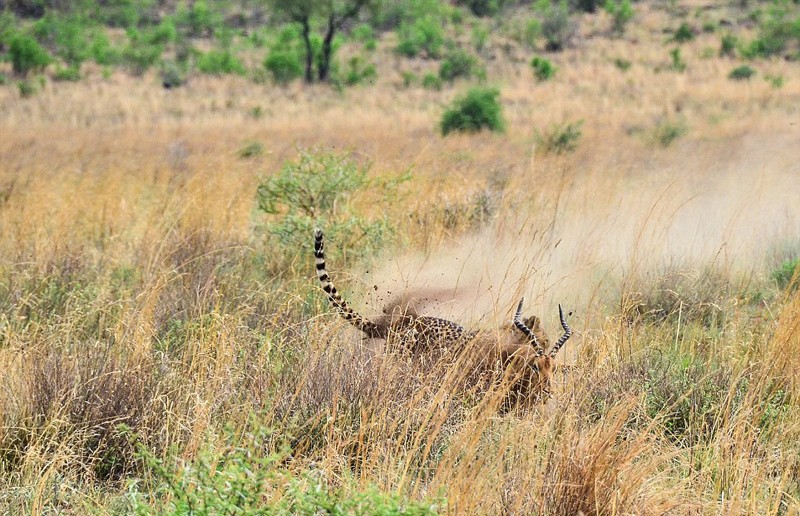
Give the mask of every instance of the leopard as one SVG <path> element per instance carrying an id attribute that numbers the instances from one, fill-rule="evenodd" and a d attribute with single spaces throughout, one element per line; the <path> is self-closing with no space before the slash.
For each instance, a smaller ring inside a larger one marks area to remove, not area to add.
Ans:
<path id="1" fill-rule="evenodd" d="M 518 304 L 512 321 L 494 330 L 467 330 L 464 326 L 446 319 L 419 314 L 417 308 L 405 297 L 399 297 L 384 307 L 383 314 L 371 320 L 352 309 L 336 288 L 327 269 L 324 250 L 324 236 L 322 230 L 316 228 L 314 238 L 314 252 L 317 277 L 329 301 L 344 319 L 368 337 L 401 343 L 401 349 L 416 357 L 435 351 L 449 350 L 455 354 L 468 352 L 470 356 L 465 363 L 473 381 L 479 377 L 490 377 L 495 381 L 502 377 L 508 378 L 508 393 L 504 406 L 508 407 L 546 400 L 551 396 L 551 380 L 555 367 L 555 357 L 572 333 L 559 303 L 559 316 L 564 333 L 550 349 L 550 339 L 542 327 L 540 318 L 535 315 L 522 319 L 523 298 Z"/>

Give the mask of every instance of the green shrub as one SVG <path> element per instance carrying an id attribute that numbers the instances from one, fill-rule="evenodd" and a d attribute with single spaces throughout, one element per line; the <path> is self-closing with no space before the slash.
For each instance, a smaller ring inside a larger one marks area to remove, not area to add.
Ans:
<path id="1" fill-rule="evenodd" d="M 374 29 L 369 24 L 361 24 L 353 29 L 350 35 L 354 40 L 363 44 L 366 50 L 373 51 L 377 48 L 377 37 Z"/>
<path id="2" fill-rule="evenodd" d="M 537 131 L 535 137 L 538 150 L 546 154 L 564 154 L 575 151 L 579 140 L 582 135 L 581 129 L 583 122 L 578 120 L 577 122 L 567 122 L 563 124 L 554 125 L 543 133 Z"/>
<path id="3" fill-rule="evenodd" d="M 32 25 L 33 35 L 57 56 L 61 58 L 69 65 L 79 65 L 90 56 L 90 43 L 96 31 L 93 20 L 81 15 L 75 15 L 63 16 L 51 11 Z"/>
<path id="4" fill-rule="evenodd" d="M 185 84 L 186 80 L 186 73 L 179 63 L 171 60 L 162 63 L 160 71 L 160 76 L 163 88 L 170 89 L 179 87 Z"/>
<path id="5" fill-rule="evenodd" d="M 89 54 L 94 61 L 100 65 L 114 65 L 119 63 L 122 59 L 122 55 L 120 51 L 112 46 L 108 37 L 103 31 L 97 31 L 89 44 Z"/>
<path id="6" fill-rule="evenodd" d="M 670 69 L 674 71 L 680 72 L 684 72 L 687 66 L 685 62 L 682 58 L 680 48 L 676 48 L 670 51 L 670 57 L 671 61 L 670 65 Z"/>
<path id="7" fill-rule="evenodd" d="M 513 18 L 510 22 L 509 36 L 529 50 L 536 50 L 537 43 L 542 34 L 542 23 L 538 18 L 534 17 L 528 18 Z"/>
<path id="8" fill-rule="evenodd" d="M 414 72 L 406 70 L 401 71 L 402 84 L 404 88 L 408 88 L 415 85 L 419 82 L 419 78 Z"/>
<path id="9" fill-rule="evenodd" d="M 747 80 L 751 78 L 756 74 L 756 70 L 751 67 L 747 65 L 743 65 L 733 69 L 728 75 L 729 79 L 738 81 Z"/>
<path id="10" fill-rule="evenodd" d="M 466 51 L 456 48 L 450 50 L 444 60 L 440 63 L 439 76 L 443 81 L 451 82 L 459 78 L 463 78 L 468 79 L 474 75 L 481 76 L 485 76 L 485 72 L 480 66 L 477 59 Z"/>
<path id="11" fill-rule="evenodd" d="M 65 67 L 58 67 L 53 75 L 53 80 L 57 81 L 61 81 L 76 82 L 81 80 L 80 65 L 72 65 Z"/>
<path id="12" fill-rule="evenodd" d="M 568 45 L 574 34 L 574 28 L 573 28 L 567 3 L 564 1 L 553 3 L 548 2 L 542 13 L 543 18 L 541 23 L 542 35 L 545 39 L 547 51 L 559 51 L 563 49 Z"/>
<path id="13" fill-rule="evenodd" d="M 239 156 L 245 159 L 259 156 L 263 155 L 264 151 L 263 145 L 260 142 L 254 141 L 246 144 L 239 152 Z"/>
<path id="14" fill-rule="evenodd" d="M 360 56 L 353 56 L 348 60 L 346 69 L 343 74 L 342 81 L 347 86 L 352 86 L 365 83 L 374 84 L 377 78 L 377 67 L 372 63 L 366 62 L 364 58 Z"/>
<path id="15" fill-rule="evenodd" d="M 539 82 L 550 80 L 555 74 L 556 68 L 550 61 L 545 58 L 534 56 L 531 61 L 531 66 L 533 69 L 534 75 Z"/>
<path id="16" fill-rule="evenodd" d="M 2 72 L 0 72 L 0 86 L 2 86 L 7 85 L 9 80 L 6 74 Z"/>
<path id="17" fill-rule="evenodd" d="M 228 49 L 213 49 L 208 52 L 200 55 L 197 60 L 196 66 L 200 72 L 210 75 L 222 75 L 229 74 L 244 75 L 247 71 L 241 60 L 237 57 Z"/>
<path id="18" fill-rule="evenodd" d="M 784 261 L 780 266 L 772 272 L 772 277 L 781 289 L 785 289 L 791 285 L 792 285 L 795 289 L 800 281 L 796 281 L 792 282 L 796 275 L 800 275 L 800 258 Z"/>
<path id="19" fill-rule="evenodd" d="M 622 58 L 615 58 L 613 61 L 615 66 L 620 70 L 624 72 L 629 70 L 632 66 L 632 62 L 629 60 Z"/>
<path id="20" fill-rule="evenodd" d="M 785 82 L 783 75 L 773 75 L 767 74 L 764 78 L 773 88 L 778 89 L 782 88 Z"/>
<path id="21" fill-rule="evenodd" d="M 327 235 L 338 242 L 332 253 L 344 260 L 345 256 L 338 253 L 347 253 L 347 257 L 357 259 L 367 256 L 384 245 L 392 235 L 393 229 L 389 219 L 379 207 L 391 202 L 397 187 L 401 181 L 380 183 L 367 178 L 368 166 L 361 166 L 348 155 L 315 150 L 301 150 L 299 160 L 285 163 L 279 174 L 264 181 L 257 188 L 258 208 L 270 217 L 265 227 L 267 233 L 275 243 L 281 263 L 290 264 L 299 256 L 310 256 L 313 227 L 324 227 Z M 368 218 L 356 211 L 353 201 L 360 194 L 367 194 L 378 208 L 375 212 L 379 215 Z"/>
<path id="22" fill-rule="evenodd" d="M 619 35 L 624 34 L 625 28 L 634 16 L 634 11 L 630 0 L 606 0 L 605 9 L 608 12 L 612 19 L 612 25 L 611 29 L 614 34 Z"/>
<path id="23" fill-rule="evenodd" d="M 499 101 L 499 90 L 492 88 L 471 88 L 464 97 L 457 98 L 444 113 L 440 125 L 441 135 L 446 135 L 452 132 L 476 132 L 486 129 L 493 131 L 503 131 L 505 127 L 501 105 Z"/>
<path id="24" fill-rule="evenodd" d="M 473 28 L 471 34 L 471 39 L 474 50 L 479 53 L 484 51 L 488 42 L 489 38 L 489 32 L 487 28 L 482 25 L 477 24 Z"/>
<path id="25" fill-rule="evenodd" d="M 459 0 L 457 4 L 466 6 L 474 14 L 479 17 L 492 16 L 496 15 L 500 10 L 504 4 L 504 0 Z"/>
<path id="26" fill-rule="evenodd" d="M 395 51 L 400 54 L 407 57 L 416 57 L 422 54 L 429 58 L 437 58 L 441 56 L 442 49 L 444 45 L 444 31 L 441 21 L 436 16 L 428 15 L 409 23 L 404 23 L 399 27 L 398 34 L 399 40 Z"/>
<path id="27" fill-rule="evenodd" d="M 33 37 L 20 33 L 16 33 L 11 39 L 9 45 L 8 54 L 11 60 L 14 73 L 20 76 L 26 76 L 31 72 L 41 71 L 53 60 L 47 52 Z"/>
<path id="28" fill-rule="evenodd" d="M 431 90 L 440 91 L 443 86 L 443 82 L 441 78 L 436 74 L 429 72 L 423 76 L 421 83 L 423 88 Z"/>
<path id="29" fill-rule="evenodd" d="M 19 92 L 21 97 L 26 98 L 32 97 L 34 95 L 39 92 L 39 85 L 34 81 L 27 79 L 17 82 Z"/>
<path id="30" fill-rule="evenodd" d="M 679 43 L 683 43 L 691 41 L 695 38 L 695 34 L 691 26 L 690 27 L 688 23 L 684 22 L 674 31 L 671 41 Z"/>
<path id="31" fill-rule="evenodd" d="M 173 19 L 169 17 L 163 19 L 160 23 L 148 31 L 145 36 L 145 40 L 149 43 L 154 45 L 158 44 L 162 45 L 176 42 L 179 38 L 178 30 Z"/>
<path id="32" fill-rule="evenodd" d="M 272 50 L 265 59 L 264 64 L 267 71 L 271 74 L 272 78 L 276 83 L 284 85 L 302 77 L 304 72 L 300 57 L 295 52 L 291 52 L 276 50 Z"/>
<path id="33" fill-rule="evenodd" d="M 152 7 L 154 0 L 110 0 L 103 2 L 97 2 L 98 16 L 99 20 L 105 24 L 113 27 L 128 28 L 136 27 L 139 23 L 142 16 L 142 12 Z"/>
<path id="34" fill-rule="evenodd" d="M 730 33 L 726 33 L 721 37 L 721 41 L 719 53 L 720 56 L 735 57 L 736 55 L 736 50 L 739 44 L 738 38 L 734 34 Z"/>
<path id="35" fill-rule="evenodd" d="M 789 12 L 785 3 L 776 3 L 771 8 L 766 18 L 760 24 L 757 38 L 742 49 L 742 55 L 748 59 L 765 58 L 784 53 L 793 41 L 796 46 L 800 44 L 800 15 L 793 20 L 789 18 Z"/>
<path id="36" fill-rule="evenodd" d="M 205 0 L 196 0 L 187 7 L 181 3 L 175 15 L 175 22 L 178 27 L 184 28 L 188 35 L 194 37 L 208 37 L 214 34 L 215 29 L 221 27 L 223 23 L 221 14 L 216 10 L 210 8 L 209 3 Z"/>
<path id="37" fill-rule="evenodd" d="M 663 147 L 668 147 L 675 141 L 686 134 L 688 132 L 688 128 L 685 122 L 681 119 L 674 120 L 668 119 L 663 119 L 658 122 L 652 132 L 652 140 L 659 145 Z"/>
<path id="38" fill-rule="evenodd" d="M 156 45 L 148 43 L 139 31 L 129 28 L 128 33 L 129 42 L 122 52 L 121 58 L 123 63 L 134 75 L 139 76 L 143 75 L 150 67 L 154 65 L 160 60 L 163 49 L 162 45 Z"/>

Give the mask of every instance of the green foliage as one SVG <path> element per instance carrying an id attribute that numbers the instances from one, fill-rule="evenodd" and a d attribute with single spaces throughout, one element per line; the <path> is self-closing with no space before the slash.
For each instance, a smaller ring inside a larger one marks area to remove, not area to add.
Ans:
<path id="1" fill-rule="evenodd" d="M 28 98 L 34 96 L 39 90 L 39 85 L 34 81 L 27 79 L 17 82 L 18 89 L 20 96 L 24 98 Z"/>
<path id="2" fill-rule="evenodd" d="M 725 57 L 736 57 L 736 51 L 739 44 L 738 38 L 734 34 L 730 33 L 726 33 L 721 37 L 721 41 L 720 46 L 719 55 Z"/>
<path id="3" fill-rule="evenodd" d="M 351 36 L 354 40 L 363 44 L 366 50 L 373 51 L 377 48 L 377 37 L 374 29 L 369 24 L 362 24 L 352 29 Z"/>
<path id="4" fill-rule="evenodd" d="M 668 147 L 675 141 L 686 134 L 688 131 L 688 127 L 682 119 L 671 120 L 673 119 L 663 119 L 658 122 L 652 132 L 652 140 L 659 145 L 663 147 Z"/>
<path id="5" fill-rule="evenodd" d="M 613 61 L 615 66 L 620 70 L 624 72 L 629 70 L 632 66 L 632 62 L 629 60 L 622 58 L 615 58 Z"/>
<path id="6" fill-rule="evenodd" d="M 530 63 L 537 81 L 541 82 L 549 80 L 555 75 L 556 68 L 548 59 L 537 56 L 534 56 Z"/>
<path id="7" fill-rule="evenodd" d="M 186 72 L 179 63 L 172 60 L 169 60 L 162 63 L 160 71 L 160 76 L 163 87 L 169 89 L 180 87 L 186 83 Z"/>
<path id="8" fill-rule="evenodd" d="M 534 50 L 540 37 L 542 36 L 542 23 L 538 18 L 534 17 L 528 18 L 513 18 L 510 22 L 509 36 L 529 50 Z"/>
<path id="9" fill-rule="evenodd" d="M 18 33 L 11 37 L 8 51 L 12 64 L 12 68 L 15 74 L 22 76 L 27 76 L 30 72 L 43 70 L 52 60 L 51 56 L 47 52 L 33 37 L 22 33 Z"/>
<path id="10" fill-rule="evenodd" d="M 460 0 L 456 3 L 466 6 L 474 14 L 479 17 L 492 16 L 496 15 L 500 10 L 505 2 L 502 0 Z"/>
<path id="11" fill-rule="evenodd" d="M 444 30 L 440 19 L 432 15 L 427 15 L 409 23 L 403 23 L 398 30 L 398 43 L 395 51 L 401 55 L 411 58 L 421 55 L 430 58 L 437 58 L 441 56 L 442 49 L 444 45 Z"/>
<path id="12" fill-rule="evenodd" d="M 459 78 L 463 78 L 467 79 L 476 76 L 485 78 L 485 71 L 480 65 L 477 58 L 466 51 L 459 48 L 454 48 L 449 51 L 440 65 L 439 72 L 439 77 L 444 81 L 451 82 Z"/>
<path id="13" fill-rule="evenodd" d="M 423 76 L 421 83 L 423 88 L 436 91 L 440 91 L 443 87 L 443 82 L 439 75 L 429 72 Z"/>
<path id="14" fill-rule="evenodd" d="M 74 82 L 80 81 L 81 77 L 80 66 L 78 65 L 72 65 L 65 67 L 58 67 L 53 75 L 53 80 L 57 81 L 61 81 Z"/>
<path id="15" fill-rule="evenodd" d="M 758 36 L 749 44 L 742 49 L 742 55 L 748 59 L 765 58 L 784 53 L 791 44 L 800 45 L 800 15 L 793 20 L 789 18 L 787 6 L 781 3 L 775 3 L 771 8 L 767 17 L 759 26 Z"/>
<path id="16" fill-rule="evenodd" d="M 688 23 L 684 22 L 674 31 L 671 41 L 678 43 L 683 43 L 691 41 L 695 39 L 695 34 L 691 26 Z"/>
<path id="17" fill-rule="evenodd" d="M 473 28 L 471 34 L 471 39 L 473 47 L 475 51 L 480 53 L 485 49 L 489 39 L 489 32 L 487 28 L 480 24 L 476 24 Z"/>
<path id="18" fill-rule="evenodd" d="M 600 7 L 604 5 L 604 0 L 570 0 L 569 5 L 571 9 L 585 12 L 590 13 L 594 13 Z"/>
<path id="19" fill-rule="evenodd" d="M 671 61 L 670 66 L 671 70 L 679 72 L 684 72 L 687 66 L 685 62 L 682 58 L 680 48 L 675 48 L 669 52 Z"/>
<path id="20" fill-rule="evenodd" d="M 729 79 L 738 81 L 747 80 L 753 77 L 758 72 L 754 69 L 748 65 L 743 65 L 733 69 L 728 75 Z"/>
<path id="21" fill-rule="evenodd" d="M 104 24 L 114 27 L 129 28 L 135 27 L 141 22 L 143 12 L 149 10 L 153 5 L 153 0 L 109 0 L 97 3 L 98 17 Z"/>
<path id="22" fill-rule="evenodd" d="M 800 275 L 800 258 L 796 258 L 796 259 L 784 261 L 781 265 L 772 272 L 772 277 L 781 289 L 785 289 L 791 285 L 795 290 L 800 282 L 795 278 Z"/>
<path id="23" fill-rule="evenodd" d="M 268 53 L 263 64 L 276 83 L 285 85 L 303 76 L 303 67 L 299 57 L 296 53 L 275 50 Z"/>
<path id="24" fill-rule="evenodd" d="M 239 152 L 239 157 L 246 159 L 256 157 L 263 155 L 264 151 L 263 145 L 260 142 L 254 141 L 246 144 Z"/>
<path id="25" fill-rule="evenodd" d="M 382 247 L 391 236 L 393 230 L 389 220 L 379 207 L 372 217 L 366 217 L 357 211 L 353 200 L 362 195 L 369 195 L 374 207 L 391 203 L 398 184 L 409 177 L 395 183 L 371 181 L 367 176 L 368 166 L 361 166 L 348 155 L 315 150 L 301 150 L 299 160 L 285 163 L 279 175 L 264 180 L 257 188 L 258 208 L 270 217 L 264 229 L 276 243 L 282 257 L 289 263 L 298 256 L 310 256 L 313 227 L 323 227 L 331 238 L 338 241 L 334 254 L 347 251 L 349 256 L 356 259 L 367 255 Z"/>
<path id="26" fill-rule="evenodd" d="M 778 89 L 782 88 L 785 82 L 783 75 L 776 75 L 766 74 L 764 78 L 773 88 Z"/>
<path id="27" fill-rule="evenodd" d="M 608 12 L 612 19 L 612 25 L 611 29 L 614 34 L 621 35 L 625 33 L 625 28 L 634 16 L 634 10 L 630 0 L 607 0 L 605 4 L 605 10 Z"/>
<path id="28" fill-rule="evenodd" d="M 568 5 L 565 1 L 553 3 L 549 0 L 545 0 L 542 9 L 542 21 L 541 25 L 542 35 L 545 38 L 546 50 L 551 51 L 559 51 L 564 49 L 573 37 L 574 28 L 572 26 Z"/>
<path id="29" fill-rule="evenodd" d="M 121 58 L 123 63 L 134 75 L 139 76 L 143 75 L 150 67 L 154 65 L 160 60 L 163 49 L 163 45 L 153 44 L 149 43 L 139 30 L 131 29 L 127 30 L 129 40 L 127 46 L 123 49 Z"/>
<path id="30" fill-rule="evenodd" d="M 247 71 L 241 60 L 228 49 L 213 49 L 208 52 L 199 55 L 196 65 L 200 72 L 211 75 L 224 75 L 229 74 L 244 75 Z"/>
<path id="31" fill-rule="evenodd" d="M 537 131 L 535 138 L 538 150 L 546 154 L 565 154 L 573 151 L 577 149 L 578 141 L 582 135 L 581 129 L 583 121 L 567 122 L 563 124 L 554 125 L 543 133 Z"/>
<path id="32" fill-rule="evenodd" d="M 444 113 L 440 125 L 441 135 L 446 135 L 452 132 L 476 132 L 486 129 L 493 131 L 503 131 L 505 127 L 501 105 L 499 101 L 499 90 L 492 88 L 471 88 L 464 97 L 457 98 Z"/>
<path id="33" fill-rule="evenodd" d="M 255 423 L 250 423 L 243 433 L 227 427 L 221 439 L 210 440 L 202 446 L 194 459 L 186 462 L 177 451 L 170 451 L 166 458 L 162 458 L 137 442 L 137 454 L 155 482 L 155 492 L 144 494 L 133 488 L 129 494 L 135 514 L 175 515 L 180 514 L 337 514 L 368 514 L 421 516 L 435 514 L 435 504 L 409 502 L 395 495 L 383 494 L 373 487 L 366 490 L 348 489 L 346 485 L 331 487 L 325 477 L 314 470 L 300 472 L 292 471 L 284 466 L 288 451 L 271 452 L 272 443 L 277 440 L 270 431 Z"/>
<path id="34" fill-rule="evenodd" d="M 208 37 L 214 34 L 215 30 L 222 26 L 222 16 L 220 12 L 211 8 L 206 0 L 196 0 L 188 6 L 181 4 L 175 14 L 175 24 L 185 30 L 188 35 L 194 37 Z"/>
<path id="35" fill-rule="evenodd" d="M 365 83 L 374 84 L 377 78 L 377 67 L 372 63 L 368 63 L 362 56 L 354 56 L 349 59 L 345 70 L 341 79 L 346 86 L 352 86 Z"/>
<path id="36" fill-rule="evenodd" d="M 90 43 L 97 31 L 93 21 L 83 15 L 73 15 L 63 16 L 51 11 L 32 25 L 33 35 L 56 55 L 72 66 L 79 65 L 90 57 Z"/>

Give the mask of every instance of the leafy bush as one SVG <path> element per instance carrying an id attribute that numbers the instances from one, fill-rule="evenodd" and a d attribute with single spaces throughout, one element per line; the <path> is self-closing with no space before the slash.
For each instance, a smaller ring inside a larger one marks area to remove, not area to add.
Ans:
<path id="1" fill-rule="evenodd" d="M 773 88 L 778 89 L 783 87 L 785 81 L 783 75 L 775 75 L 767 74 L 764 78 Z"/>
<path id="2" fill-rule="evenodd" d="M 163 50 L 163 46 L 155 44 L 149 44 L 140 32 L 134 29 L 128 29 L 129 42 L 122 52 L 122 61 L 132 74 L 139 76 L 143 75 L 149 68 L 157 63 L 161 57 Z"/>
<path id="3" fill-rule="evenodd" d="M 89 54 L 96 63 L 102 65 L 114 65 L 119 63 L 122 58 L 121 52 L 112 46 L 108 37 L 103 31 L 98 31 L 93 37 L 89 45 Z"/>
<path id="4" fill-rule="evenodd" d="M 52 60 L 51 56 L 47 52 L 33 37 L 21 33 L 17 33 L 11 38 L 8 51 L 11 60 L 14 73 L 20 76 L 27 76 L 30 72 L 43 70 Z"/>
<path id="5" fill-rule="evenodd" d="M 279 84 L 287 84 L 303 76 L 303 67 L 299 57 L 295 52 L 275 51 L 271 51 L 265 59 L 264 66 L 271 75 L 274 81 Z"/>
<path id="6" fill-rule="evenodd" d="M 535 50 L 538 41 L 542 34 L 542 23 L 538 18 L 534 17 L 528 18 L 515 18 L 510 21 L 510 27 L 509 36 L 529 50 Z"/>
<path id="7" fill-rule="evenodd" d="M 504 0 L 459 0 L 458 4 L 463 5 L 469 8 L 471 12 L 477 16 L 483 17 L 486 16 L 493 16 L 498 13 L 504 4 Z"/>
<path id="8" fill-rule="evenodd" d="M 632 62 L 629 60 L 622 58 L 615 58 L 613 61 L 615 66 L 620 70 L 624 72 L 629 70 L 632 66 Z"/>
<path id="9" fill-rule="evenodd" d="M 177 26 L 184 28 L 189 36 L 198 37 L 207 37 L 212 35 L 217 28 L 221 27 L 223 22 L 221 14 L 217 10 L 209 8 L 209 3 L 205 0 L 196 0 L 187 7 L 181 3 L 175 15 L 175 22 Z"/>
<path id="10" fill-rule="evenodd" d="M 443 82 L 441 78 L 436 74 L 429 72 L 423 76 L 421 83 L 423 88 L 436 91 L 440 91 L 443 86 Z"/>
<path id="11" fill-rule="evenodd" d="M 780 266 L 772 272 L 772 277 L 781 289 L 785 289 L 791 285 L 792 285 L 792 281 L 796 275 L 800 275 L 800 258 L 784 261 Z M 800 281 L 795 281 L 793 285 L 795 289 L 800 282 Z"/>
<path id="12" fill-rule="evenodd" d="M 743 65 L 733 69 L 728 75 L 729 79 L 738 81 L 747 80 L 751 78 L 756 74 L 756 70 L 751 67 L 747 65 Z"/>
<path id="13" fill-rule="evenodd" d="M 346 70 L 344 72 L 342 79 L 345 85 L 352 86 L 365 83 L 369 83 L 373 84 L 377 78 L 377 67 L 372 63 L 366 62 L 364 58 L 360 56 L 353 56 L 348 61 Z"/>
<path id="14" fill-rule="evenodd" d="M 479 64 L 478 59 L 462 49 L 455 48 L 450 51 L 440 65 L 439 72 L 439 77 L 444 81 L 451 82 L 459 78 L 469 78 L 475 75 L 481 77 L 485 77 L 485 72 Z"/>
<path id="15" fill-rule="evenodd" d="M 114 27 L 129 28 L 136 27 L 139 23 L 142 17 L 142 12 L 152 7 L 154 0 L 113 0 L 105 2 L 98 2 L 98 18 L 105 24 Z"/>
<path id="16" fill-rule="evenodd" d="M 546 42 L 546 49 L 549 51 L 559 51 L 563 49 L 567 46 L 574 35 L 574 29 L 571 22 L 569 10 L 566 2 L 550 3 L 548 2 L 542 13 L 543 17 L 541 27 L 543 36 Z"/>
<path id="17" fill-rule="evenodd" d="M 678 43 L 683 43 L 691 41 L 695 38 L 695 34 L 691 26 L 690 27 L 688 23 L 684 22 L 675 30 L 671 40 Z"/>
<path id="18" fill-rule="evenodd" d="M 542 134 L 537 130 L 535 138 L 537 145 L 537 149 L 544 153 L 563 154 L 574 151 L 577 147 L 578 141 L 582 135 L 581 128 L 583 121 L 567 122 L 563 124 L 554 125 Z"/>
<path id="19" fill-rule="evenodd" d="M 262 143 L 254 141 L 246 144 L 239 152 L 239 156 L 245 159 L 259 156 L 264 153 L 264 148 Z"/>
<path id="20" fill-rule="evenodd" d="M 413 22 L 402 24 L 398 31 L 399 42 L 396 48 L 396 52 L 407 57 L 416 57 L 422 54 L 426 57 L 431 58 L 439 58 L 444 44 L 444 31 L 441 21 L 434 16 L 428 15 L 418 19 Z"/>
<path id="21" fill-rule="evenodd" d="M 90 55 L 90 42 L 96 32 L 93 21 L 82 15 L 61 16 L 51 11 L 35 23 L 32 28 L 34 36 L 57 56 L 61 58 L 69 65 L 78 65 L 87 59 Z"/>
<path id="22" fill-rule="evenodd" d="M 675 120 L 667 119 L 663 119 L 658 122 L 652 132 L 652 140 L 656 143 L 663 147 L 668 147 L 679 138 L 685 135 L 688 131 L 688 127 L 684 121 L 680 119 Z"/>
<path id="23" fill-rule="evenodd" d="M 719 53 L 720 56 L 735 57 L 736 55 L 736 50 L 739 44 L 738 38 L 734 34 L 730 33 L 726 33 L 721 37 L 721 41 Z"/>
<path id="24" fill-rule="evenodd" d="M 670 64 L 670 69 L 679 72 L 683 72 L 686 68 L 686 64 L 683 60 L 681 54 L 680 48 L 671 49 L 670 54 L 671 63 Z"/>
<path id="25" fill-rule="evenodd" d="M 793 20 L 789 19 L 786 4 L 776 3 L 770 10 L 767 18 L 760 24 L 757 38 L 748 45 L 742 49 L 742 56 L 751 59 L 762 57 L 766 58 L 784 53 L 792 42 L 800 45 L 800 16 Z"/>
<path id="26" fill-rule="evenodd" d="M 199 71 L 206 74 L 213 75 L 219 75 L 232 74 L 243 75 L 246 73 L 246 69 L 241 60 L 237 57 L 228 49 L 213 49 L 199 56 L 196 64 Z"/>
<path id="27" fill-rule="evenodd" d="M 32 97 L 34 95 L 39 92 L 39 87 L 37 83 L 31 80 L 25 79 L 26 80 L 19 81 L 17 85 L 21 97 L 26 98 Z"/>
<path id="28" fill-rule="evenodd" d="M 556 69 L 554 65 L 550 61 L 545 58 L 536 56 L 532 58 L 531 64 L 537 81 L 542 82 L 551 79 L 555 75 Z"/>
<path id="29" fill-rule="evenodd" d="M 625 28 L 635 14 L 630 0 L 607 0 L 605 6 L 606 11 L 608 12 L 612 19 L 612 25 L 611 29 L 614 34 L 619 35 L 624 34 Z"/>
<path id="30" fill-rule="evenodd" d="M 80 65 L 71 65 L 73 66 L 61 67 L 57 68 L 53 75 L 53 80 L 58 81 L 76 82 L 81 80 Z"/>
<path id="31" fill-rule="evenodd" d="M 338 154 L 315 150 L 301 150 L 299 160 L 285 163 L 279 175 L 264 180 L 257 188 L 258 208 L 270 217 L 264 229 L 276 243 L 282 257 L 288 265 L 298 256 L 310 256 L 313 227 L 324 227 L 327 235 L 338 242 L 336 248 L 332 250 L 334 255 L 347 251 L 349 257 L 358 259 L 371 253 L 382 246 L 390 237 L 393 230 L 388 218 L 378 209 L 379 216 L 367 218 L 356 211 L 353 201 L 360 193 L 369 193 L 371 198 L 378 206 L 389 203 L 400 181 L 379 183 L 371 180 L 367 177 L 368 166 L 361 166 L 346 154 Z"/>
<path id="32" fill-rule="evenodd" d="M 503 131 L 505 127 L 501 106 L 499 102 L 499 90 L 492 88 L 471 88 L 465 96 L 456 99 L 445 112 L 440 123 L 441 134 L 446 135 L 454 131 L 461 132 L 477 132 L 483 129 L 488 129 L 492 131 Z"/>

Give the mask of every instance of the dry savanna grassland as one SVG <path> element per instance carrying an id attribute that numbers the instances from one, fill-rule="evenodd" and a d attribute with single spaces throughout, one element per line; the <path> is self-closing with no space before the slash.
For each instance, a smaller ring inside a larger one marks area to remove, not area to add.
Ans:
<path id="1" fill-rule="evenodd" d="M 609 13 L 574 14 L 574 40 L 560 52 L 531 51 L 507 36 L 504 28 L 530 6 L 520 5 L 488 22 L 490 38 L 480 50 L 488 84 L 498 89 L 506 130 L 441 135 L 439 122 L 447 106 L 474 84 L 466 79 L 428 89 L 408 78 L 438 68 L 437 60 L 401 57 L 392 51 L 397 34 L 382 33 L 372 57 L 377 69 L 373 83 L 341 88 L 295 81 L 283 87 L 244 76 L 193 76 L 179 88 L 163 89 L 154 70 L 136 78 L 122 70 L 92 70 L 79 82 L 46 82 L 36 94 L 22 97 L 12 83 L 0 87 L 0 512 L 9 514 L 166 513 L 195 514 L 316 513 L 407 514 L 798 514 L 800 510 L 800 301 L 791 276 L 800 253 L 800 67 L 795 59 L 771 58 L 751 62 L 719 53 L 721 19 L 743 40 L 757 36 L 758 24 L 747 22 L 748 2 L 679 1 L 634 3 L 635 15 L 621 36 L 609 34 Z M 312 251 L 314 225 L 325 229 L 329 271 L 351 306 L 373 317 L 393 295 L 414 296 L 422 312 L 486 330 L 510 322 L 518 300 L 525 295 L 525 314 L 539 314 L 551 338 L 559 335 L 557 304 L 565 306 L 575 333 L 560 353 L 551 400 L 536 407 L 502 412 L 503 384 L 465 389 L 452 363 L 416 362 L 362 336 L 332 309 L 316 281 Z M 537 81 L 529 63 L 533 54 L 546 56 L 557 69 L 552 79 Z M 669 41 L 683 20 L 698 29 L 687 42 Z M 729 78 L 731 69 L 749 63 L 758 74 L 743 81 Z M 469 46 L 469 30 L 452 37 Z"/>

